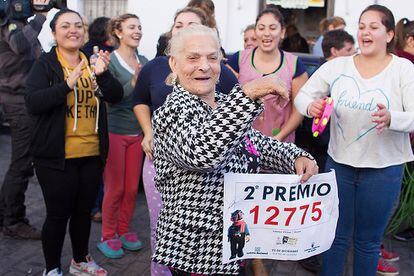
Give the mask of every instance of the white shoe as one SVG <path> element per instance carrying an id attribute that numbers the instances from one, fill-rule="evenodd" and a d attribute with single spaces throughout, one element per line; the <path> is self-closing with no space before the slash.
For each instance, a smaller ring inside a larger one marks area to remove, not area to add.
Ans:
<path id="1" fill-rule="evenodd" d="M 103 268 L 98 265 L 92 258 L 89 254 L 86 258 L 87 262 L 83 262 L 77 263 L 72 259 L 70 267 L 69 272 L 71 275 L 84 276 L 107 276 L 107 271 Z"/>
<path id="2" fill-rule="evenodd" d="M 62 269 L 56 268 L 52 270 L 47 273 L 46 272 L 46 268 L 43 272 L 43 276 L 63 276 L 63 274 L 61 270 Z"/>

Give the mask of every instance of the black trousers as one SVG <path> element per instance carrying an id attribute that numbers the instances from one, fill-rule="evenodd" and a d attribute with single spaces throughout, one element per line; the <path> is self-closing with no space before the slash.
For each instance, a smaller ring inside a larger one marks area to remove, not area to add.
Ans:
<path id="1" fill-rule="evenodd" d="M 99 156 L 93 157 L 85 157 L 81 158 L 67 159 L 64 170 L 60 170 L 35 165 L 36 174 L 38 178 L 43 194 L 46 206 L 47 215 L 42 230 L 42 243 L 46 266 L 47 271 L 61 267 L 60 260 L 61 254 L 66 232 L 67 224 L 69 220 L 69 233 L 72 245 L 73 257 L 76 262 L 85 261 L 85 258 L 88 253 L 88 246 L 91 224 L 90 214 L 95 202 L 102 174 L 102 163 Z"/>
<path id="2" fill-rule="evenodd" d="M 243 250 L 245 243 L 245 233 L 244 233 L 240 235 L 242 236 L 237 236 L 230 238 L 231 252 L 231 256 L 234 257 L 237 255 L 238 257 L 242 257 L 243 255 Z"/>
<path id="3" fill-rule="evenodd" d="M 29 153 L 31 129 L 31 120 L 27 112 L 24 104 L 3 104 L 6 120 L 10 123 L 11 139 L 11 161 L 2 186 L 0 192 L 0 226 L 2 225 L 9 226 L 25 220 L 26 212 L 26 208 L 24 204 L 25 200 L 25 193 L 27 189 L 29 179 L 33 174 L 32 160 Z"/>

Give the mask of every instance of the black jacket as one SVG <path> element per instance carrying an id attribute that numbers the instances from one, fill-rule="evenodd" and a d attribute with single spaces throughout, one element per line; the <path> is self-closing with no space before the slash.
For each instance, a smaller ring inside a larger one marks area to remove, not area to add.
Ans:
<path id="1" fill-rule="evenodd" d="M 64 78 L 63 70 L 58 60 L 54 46 L 49 53 L 43 53 L 33 66 L 27 78 L 25 99 L 28 112 L 33 116 L 33 130 L 30 151 L 33 157 L 35 164 L 63 170 L 65 165 L 65 148 L 66 106 L 67 94 L 73 90 L 69 88 Z M 108 70 L 97 78 L 98 84 L 102 91 L 103 97 L 99 100 L 113 103 L 120 101 L 123 96 L 123 88 L 119 81 L 114 78 Z M 106 110 L 105 104 L 101 103 L 99 110 L 98 134 L 100 145 L 100 155 L 104 164 L 106 159 L 109 145 L 108 136 Z"/>
<path id="2" fill-rule="evenodd" d="M 46 19 L 43 14 L 38 14 L 28 23 L 24 20 L 8 20 L 7 24 L 0 27 L 0 102 L 24 104 L 25 80 L 31 68 L 35 61 L 41 54 L 42 48 L 37 38 Z"/>

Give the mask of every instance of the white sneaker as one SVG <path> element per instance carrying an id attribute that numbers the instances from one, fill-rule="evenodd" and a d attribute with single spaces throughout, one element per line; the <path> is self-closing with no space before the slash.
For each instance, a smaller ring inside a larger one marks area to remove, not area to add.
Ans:
<path id="1" fill-rule="evenodd" d="M 89 254 L 86 258 L 87 262 L 83 262 L 77 263 L 72 259 L 70 267 L 69 272 L 72 275 L 85 276 L 107 276 L 107 271 L 103 268 L 98 265 L 92 258 Z"/>
<path id="2" fill-rule="evenodd" d="M 47 273 L 46 272 L 46 268 L 43 272 L 43 276 L 63 276 L 63 274 L 61 270 L 62 269 L 56 268 L 52 270 Z"/>

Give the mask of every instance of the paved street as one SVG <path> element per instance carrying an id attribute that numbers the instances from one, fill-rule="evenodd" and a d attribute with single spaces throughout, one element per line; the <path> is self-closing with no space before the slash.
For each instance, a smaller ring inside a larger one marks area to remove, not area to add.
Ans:
<path id="1" fill-rule="evenodd" d="M 113 260 L 105 258 L 96 250 L 96 244 L 100 237 L 100 224 L 93 223 L 90 244 L 90 252 L 97 262 L 107 269 L 110 275 L 150 275 L 149 220 L 144 193 L 140 191 L 137 201 L 137 206 L 132 224 L 132 229 L 137 231 L 140 238 L 144 244 L 144 248 L 140 251 L 136 253 L 128 252 L 124 258 L 117 260 Z M 41 275 L 44 265 L 41 245 L 40 241 L 27 241 L 4 238 L 0 233 L 0 275 L 14 276 L 21 275 Z M 35 177 L 31 181 L 26 196 L 27 213 L 31 223 L 40 229 L 45 217 L 45 208 L 40 188 Z M 400 275 L 414 275 L 414 242 L 410 243 L 404 243 L 391 240 L 386 240 L 387 247 L 396 251 L 400 254 L 401 260 L 396 263 L 400 270 Z M 284 262 L 266 261 L 265 263 L 270 275 L 303 276 L 311 276 L 315 274 L 306 271 L 299 265 L 295 262 Z M 1 185 L 7 168 L 10 156 L 10 137 L 5 130 L 0 130 L 0 181 Z M 63 268 L 66 276 L 71 256 L 70 241 L 67 236 L 64 247 L 62 257 Z M 353 274 L 349 271 L 345 274 L 349 276 Z M 347 266 L 350 267 L 350 261 Z"/>

